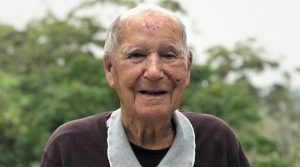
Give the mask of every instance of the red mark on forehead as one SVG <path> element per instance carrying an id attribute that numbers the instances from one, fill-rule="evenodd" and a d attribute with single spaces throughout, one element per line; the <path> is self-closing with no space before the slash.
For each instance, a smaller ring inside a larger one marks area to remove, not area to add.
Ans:
<path id="1" fill-rule="evenodd" d="M 145 21 L 145 26 L 146 28 L 151 30 L 154 31 L 158 30 L 160 28 L 159 24 L 155 21 Z"/>

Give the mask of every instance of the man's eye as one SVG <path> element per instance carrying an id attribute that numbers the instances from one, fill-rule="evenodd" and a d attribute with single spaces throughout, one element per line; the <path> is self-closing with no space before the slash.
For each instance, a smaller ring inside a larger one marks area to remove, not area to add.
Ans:
<path id="1" fill-rule="evenodd" d="M 138 53 L 130 53 L 128 57 L 129 58 L 141 58 L 146 57 L 146 54 Z"/>
<path id="2" fill-rule="evenodd" d="M 167 58 L 175 58 L 178 56 L 173 52 L 169 52 L 164 54 L 163 53 L 162 57 Z"/>

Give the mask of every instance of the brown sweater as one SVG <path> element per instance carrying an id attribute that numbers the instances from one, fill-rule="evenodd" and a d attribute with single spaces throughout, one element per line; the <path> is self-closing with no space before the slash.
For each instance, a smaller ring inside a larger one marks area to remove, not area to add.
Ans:
<path id="1" fill-rule="evenodd" d="M 42 159 L 41 164 L 42 167 L 109 167 L 109 163 L 107 155 L 107 129 L 106 122 L 112 112 L 107 112 L 105 113 L 100 113 L 96 115 L 81 119 L 69 122 L 59 127 L 51 136 L 45 148 Z M 188 118 L 192 125 L 195 133 L 196 153 L 194 167 L 250 167 L 238 140 L 231 129 L 228 125 L 216 117 L 204 114 L 185 112 L 183 114 Z"/>

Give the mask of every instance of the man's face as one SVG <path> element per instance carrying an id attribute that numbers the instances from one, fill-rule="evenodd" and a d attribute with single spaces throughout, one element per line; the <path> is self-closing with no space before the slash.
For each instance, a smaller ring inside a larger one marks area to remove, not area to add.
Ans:
<path id="1" fill-rule="evenodd" d="M 174 20 L 169 17 L 163 16 L 159 14 L 150 12 L 124 18 L 120 20 L 120 37 L 118 49 L 112 58 L 105 58 L 106 77 L 110 85 L 116 90 L 119 97 L 122 113 L 128 116 L 137 117 L 143 120 L 164 118 L 171 115 L 176 108 L 178 108 L 185 87 L 189 84 L 190 78 L 191 55 L 187 57 L 183 51 L 182 38 L 178 24 Z"/>

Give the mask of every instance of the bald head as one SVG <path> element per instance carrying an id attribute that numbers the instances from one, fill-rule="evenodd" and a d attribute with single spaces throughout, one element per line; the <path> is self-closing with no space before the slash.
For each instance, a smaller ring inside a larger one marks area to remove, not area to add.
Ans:
<path id="1" fill-rule="evenodd" d="M 181 36 L 182 45 L 184 54 L 188 56 L 188 50 L 186 40 L 186 35 L 185 28 L 182 22 L 176 17 L 174 13 L 163 8 L 157 6 L 149 5 L 140 5 L 131 9 L 124 13 L 115 20 L 113 22 L 110 26 L 107 33 L 106 40 L 104 48 L 105 54 L 104 56 L 113 56 L 122 41 L 122 37 L 127 34 L 133 32 L 138 29 L 145 33 L 152 33 L 153 36 L 156 32 L 163 31 L 171 31 L 177 33 Z"/>

